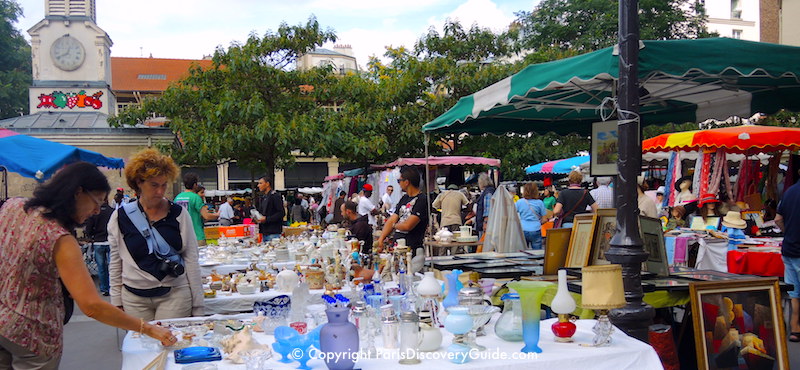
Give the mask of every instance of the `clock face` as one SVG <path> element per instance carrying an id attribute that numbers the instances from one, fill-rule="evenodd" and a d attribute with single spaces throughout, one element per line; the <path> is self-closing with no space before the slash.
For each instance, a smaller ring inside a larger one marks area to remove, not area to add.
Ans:
<path id="1" fill-rule="evenodd" d="M 85 51 L 81 43 L 76 38 L 69 36 L 63 36 L 56 40 L 52 45 L 50 51 L 51 57 L 55 65 L 59 68 L 66 71 L 71 71 L 75 70 L 81 66 L 85 58 Z"/>

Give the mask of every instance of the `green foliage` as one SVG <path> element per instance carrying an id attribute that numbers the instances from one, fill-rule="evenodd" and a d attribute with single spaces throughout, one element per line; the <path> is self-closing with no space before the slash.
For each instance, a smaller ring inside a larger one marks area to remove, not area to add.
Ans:
<path id="1" fill-rule="evenodd" d="M 312 16 L 305 25 L 292 26 L 282 23 L 276 32 L 269 31 L 262 37 L 252 33 L 244 44 L 234 43 L 228 49 L 218 48 L 213 55 L 213 65 L 210 69 L 192 68 L 188 77 L 168 88 L 160 98 L 145 101 L 141 106 L 127 110 L 111 121 L 116 124 L 136 125 L 152 114 L 169 117 L 169 125 L 178 135 L 182 145 L 173 151 L 183 164 L 213 164 L 225 159 L 237 160 L 240 165 L 258 174 L 274 175 L 274 169 L 290 166 L 294 160 L 293 151 L 325 155 L 325 145 L 318 145 L 322 124 L 320 102 L 324 102 L 327 86 L 333 81 L 330 69 L 299 70 L 293 66 L 299 56 L 329 41 L 336 41 L 333 31 L 321 29 L 317 21 Z"/>
<path id="2" fill-rule="evenodd" d="M 22 14 L 22 8 L 13 0 L 0 0 L 0 119 L 26 114 L 29 110 L 28 88 L 32 82 L 31 71 L 31 52 L 30 47 L 18 29 L 13 26 Z"/>
<path id="3" fill-rule="evenodd" d="M 531 11 L 521 11 L 516 13 L 520 31 L 520 47 L 534 49 L 544 47 L 553 47 L 584 52 L 596 50 L 613 45 L 617 43 L 618 18 L 618 2 L 603 0 L 543 0 Z M 701 2 L 693 0 L 639 0 L 640 38 L 644 40 L 657 40 L 687 38 L 700 38 L 712 36 L 705 27 L 706 13 Z"/>

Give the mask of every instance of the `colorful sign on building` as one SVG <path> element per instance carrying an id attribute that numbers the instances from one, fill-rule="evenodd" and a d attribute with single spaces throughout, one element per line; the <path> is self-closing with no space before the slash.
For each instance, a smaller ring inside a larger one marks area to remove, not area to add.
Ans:
<path id="1" fill-rule="evenodd" d="M 86 90 L 82 90 L 77 93 L 71 92 L 54 91 L 48 95 L 42 94 L 38 95 L 39 103 L 36 108 L 52 108 L 75 109 L 89 108 L 97 110 L 101 109 L 103 107 L 103 103 L 100 98 L 103 94 L 103 91 L 98 91 L 91 95 L 87 95 Z"/>

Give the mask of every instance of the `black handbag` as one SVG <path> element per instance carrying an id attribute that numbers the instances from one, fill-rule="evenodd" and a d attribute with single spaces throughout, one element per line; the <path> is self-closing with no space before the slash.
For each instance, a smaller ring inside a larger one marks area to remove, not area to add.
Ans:
<path id="1" fill-rule="evenodd" d="M 62 290 L 63 299 L 65 311 L 65 315 L 63 323 L 66 324 L 69 322 L 74 311 L 74 300 L 65 286 L 62 280 L 59 277 L 59 283 L 61 284 Z"/>

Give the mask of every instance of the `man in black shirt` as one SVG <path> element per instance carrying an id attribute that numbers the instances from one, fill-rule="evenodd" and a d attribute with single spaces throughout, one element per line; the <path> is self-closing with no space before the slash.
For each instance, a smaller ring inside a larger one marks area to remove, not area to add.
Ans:
<path id="1" fill-rule="evenodd" d="M 388 237 L 390 233 L 394 232 L 394 240 L 401 239 L 405 239 L 407 245 L 415 256 L 423 247 L 425 231 L 428 225 L 428 218 L 427 199 L 426 195 L 420 192 L 419 186 L 421 178 L 419 172 L 412 167 L 407 167 L 401 170 L 401 175 L 398 182 L 404 193 L 405 193 L 396 206 L 395 212 L 387 221 L 378 242 L 378 252 L 382 252 L 384 245 L 384 240 Z"/>
<path id="2" fill-rule="evenodd" d="M 85 228 L 85 235 L 93 245 L 95 261 L 98 267 L 98 273 L 99 287 L 101 292 L 104 296 L 108 296 L 110 288 L 109 283 L 109 258 L 110 248 L 108 238 L 107 226 L 114 209 L 108 204 L 107 199 L 104 199 L 99 214 L 92 216 L 86 221 Z"/>
<path id="3" fill-rule="evenodd" d="M 257 211 L 261 214 L 261 218 L 257 221 L 259 225 L 259 231 L 262 235 L 262 241 L 266 242 L 280 237 L 282 233 L 282 222 L 284 215 L 283 201 L 280 195 L 272 188 L 272 180 L 265 176 L 258 179 L 258 188 L 264 194 L 259 200 L 256 207 Z"/>
<path id="4" fill-rule="evenodd" d="M 368 220 L 368 215 L 359 215 L 357 211 L 358 206 L 355 202 L 349 201 L 344 202 L 344 217 L 351 222 L 350 231 L 355 238 L 363 243 L 360 253 L 365 254 L 371 254 L 373 242 L 372 228 Z"/>

